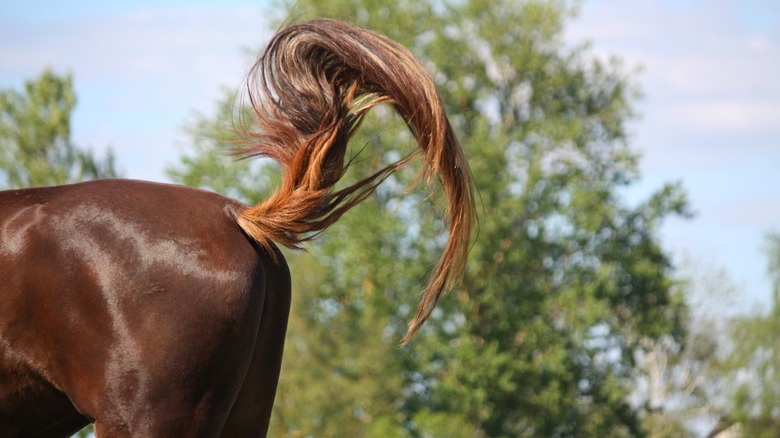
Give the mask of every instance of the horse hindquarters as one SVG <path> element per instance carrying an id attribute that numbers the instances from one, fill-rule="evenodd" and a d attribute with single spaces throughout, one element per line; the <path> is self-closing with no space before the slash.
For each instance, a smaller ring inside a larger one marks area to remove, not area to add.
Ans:
<path id="1" fill-rule="evenodd" d="M 112 210 L 110 239 L 103 247 L 112 248 L 112 262 L 100 265 L 100 291 L 104 298 L 114 339 L 99 355 L 105 362 L 99 391 L 86 393 L 87 413 L 94 418 L 97 436 L 168 437 L 218 437 L 250 364 L 267 292 L 263 253 L 243 235 L 231 216 L 237 203 L 213 194 L 178 187 L 139 185 L 124 194 L 146 204 L 130 215 Z M 93 235 L 96 244 L 106 235 L 97 230 Z M 93 228 L 99 230 L 105 220 L 98 217 Z M 74 402 L 81 408 L 81 397 L 73 395 Z"/>
<path id="2" fill-rule="evenodd" d="M 214 348 L 215 342 L 201 334 L 186 337 L 186 346 L 177 345 L 174 351 L 180 358 L 198 357 L 198 363 L 182 361 L 179 369 L 189 369 L 188 382 L 172 390 L 169 382 L 178 380 L 176 376 L 164 373 L 153 378 L 150 387 L 160 389 L 158 397 L 146 397 L 154 400 L 153 409 L 146 409 L 148 401 L 137 406 L 143 415 L 127 423 L 110 424 L 96 421 L 97 438 L 119 436 L 138 437 L 201 437 L 252 438 L 266 436 L 279 376 L 290 304 L 290 278 L 286 263 L 280 252 L 274 258 L 259 250 L 262 265 L 258 267 L 258 276 L 248 291 L 239 295 L 253 298 L 241 307 L 245 316 L 221 322 L 225 328 L 215 338 L 221 339 L 222 347 Z M 122 428 L 132 423 L 132 431 Z M 119 405 L 128 405 L 127 400 L 121 400 Z M 213 320 L 205 324 L 218 325 Z"/>
<path id="3" fill-rule="evenodd" d="M 65 393 L 84 416 L 94 419 L 97 437 L 217 437 L 238 394 L 252 357 L 267 291 L 263 252 L 247 239 L 233 220 L 233 212 L 244 206 L 212 193 L 172 186 L 128 181 L 96 181 L 91 183 L 18 192 L 28 205 L 15 207 L 0 195 L 0 224 L 5 242 L 19 249 L 13 258 L 17 267 L 4 266 L 14 275 L 11 286 L 0 287 L 3 304 L 0 319 L 0 348 L 11 342 L 15 356 L 24 355 L 26 368 L 34 370 L 49 384 Z M 10 240 L 5 213 L 17 207 L 36 213 L 21 223 Z M 16 405 L 21 409 L 30 408 L 41 402 L 28 392 Z M 54 419 L 39 415 L 38 424 L 47 425 Z M 277 370 L 266 372 L 275 385 Z M 283 340 L 284 332 L 273 334 Z"/>
<path id="4" fill-rule="evenodd" d="M 257 266 L 256 274 L 248 290 L 237 292 L 219 291 L 228 295 L 234 294 L 242 297 L 241 304 L 230 306 L 235 310 L 220 318 L 213 307 L 201 317 L 175 323 L 177 330 L 198 325 L 216 327 L 216 333 L 210 336 L 202 331 L 182 337 L 182 344 L 160 345 L 150 349 L 164 357 L 154 366 L 144 366 L 149 374 L 145 391 L 154 391 L 135 403 L 124 396 L 128 389 L 120 383 L 116 385 L 123 396 L 105 410 L 106 416 L 99 416 L 95 424 L 98 438 L 119 436 L 138 437 L 208 437 L 245 438 L 266 436 L 280 371 L 290 302 L 290 277 L 286 264 L 280 252 L 274 259 L 259 249 L 262 265 Z M 117 407 L 133 406 L 134 412 L 129 421 L 114 422 L 99 420 L 113 418 Z M 180 375 L 170 374 L 171 369 Z"/>

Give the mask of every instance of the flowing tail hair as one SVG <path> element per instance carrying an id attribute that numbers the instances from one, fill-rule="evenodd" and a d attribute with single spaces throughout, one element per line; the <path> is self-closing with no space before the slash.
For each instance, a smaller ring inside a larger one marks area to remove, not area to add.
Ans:
<path id="1" fill-rule="evenodd" d="M 287 27 L 274 36 L 248 76 L 249 99 L 258 130 L 247 133 L 247 145 L 239 151 L 242 156 L 268 156 L 280 163 L 284 172 L 282 184 L 269 199 L 239 213 L 238 223 L 247 234 L 266 247 L 274 241 L 295 249 L 335 222 L 349 209 L 369 196 L 382 181 L 421 152 L 425 156 L 418 181 L 438 178 L 447 198 L 448 241 L 421 297 L 421 302 L 401 344 L 406 344 L 417 332 L 430 315 L 442 294 L 460 280 L 465 266 L 475 214 L 473 182 L 467 161 L 447 118 L 443 104 L 430 74 L 412 54 L 399 44 L 377 33 L 334 20 L 318 19 Z M 336 190 L 335 186 L 350 164 L 345 157 L 348 142 L 370 108 L 382 103 L 391 105 L 403 119 L 416 139 L 420 149 L 350 186 Z"/>

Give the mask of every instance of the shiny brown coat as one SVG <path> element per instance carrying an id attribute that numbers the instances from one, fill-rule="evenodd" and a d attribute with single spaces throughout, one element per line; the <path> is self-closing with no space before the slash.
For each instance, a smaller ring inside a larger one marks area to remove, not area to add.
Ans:
<path id="1" fill-rule="evenodd" d="M 185 187 L 132 181 L 106 180 L 66 186 L 0 192 L 0 382 L 0 435 L 4 437 L 63 437 L 94 421 L 97 436 L 219 436 L 262 436 L 267 427 L 280 366 L 290 298 L 289 274 L 281 257 L 271 257 L 241 230 L 233 217 L 246 206 L 213 193 Z"/>

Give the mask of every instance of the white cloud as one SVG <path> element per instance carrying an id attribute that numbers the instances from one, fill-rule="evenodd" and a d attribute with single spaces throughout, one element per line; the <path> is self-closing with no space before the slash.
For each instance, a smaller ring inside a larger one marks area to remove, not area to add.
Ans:
<path id="1" fill-rule="evenodd" d="M 614 53 L 626 59 L 628 66 L 643 65 L 643 73 L 639 78 L 647 97 L 639 104 L 643 117 L 636 127 L 649 165 L 658 167 L 680 169 L 686 166 L 721 165 L 740 161 L 749 154 L 770 153 L 780 147 L 780 31 L 760 18 L 767 8 L 780 12 L 780 7 L 749 1 L 741 3 L 686 3 L 644 0 L 628 2 L 613 0 L 595 0 L 584 3 L 581 17 L 577 19 L 569 33 L 569 39 L 592 38 L 598 55 L 602 57 Z"/>
<path id="2" fill-rule="evenodd" d="M 710 213 L 715 217 L 738 226 L 750 226 L 765 230 L 771 229 L 780 223 L 780 204 L 778 204 L 776 198 L 750 198 L 717 207 Z"/>
<path id="3" fill-rule="evenodd" d="M 630 64 L 639 63 L 646 66 L 646 85 L 672 87 L 676 93 L 693 94 L 710 93 L 773 92 L 780 99 L 780 34 L 777 28 L 753 25 L 739 16 L 745 15 L 741 7 L 757 9 L 754 2 L 746 2 L 742 5 L 729 3 L 685 5 L 669 1 L 631 1 L 602 0 L 585 2 L 581 17 L 576 20 L 568 33 L 570 40 L 589 38 L 594 40 L 598 51 L 616 53 L 628 60 Z M 772 7 L 780 13 L 780 5 Z"/>
<path id="4" fill-rule="evenodd" d="M 671 106 L 663 116 L 667 123 L 675 125 L 684 125 L 692 128 L 709 132 L 733 132 L 737 131 L 750 132 L 769 130 L 780 132 L 780 99 L 774 100 L 749 100 L 736 99 L 732 100 L 698 101 L 689 101 Z"/>
<path id="5" fill-rule="evenodd" d="M 40 24 L 3 23 L 0 35 L 4 41 L 13 43 L 0 44 L 0 52 L 6 72 L 26 72 L 38 70 L 46 64 L 77 70 L 83 79 L 90 80 L 98 78 L 135 81 L 162 76 L 187 75 L 222 80 L 225 74 L 234 74 L 240 59 L 239 52 L 241 45 L 260 47 L 267 33 L 265 20 L 257 10 L 198 9 L 194 10 L 158 12 L 144 11 L 123 15 L 83 18 Z"/>

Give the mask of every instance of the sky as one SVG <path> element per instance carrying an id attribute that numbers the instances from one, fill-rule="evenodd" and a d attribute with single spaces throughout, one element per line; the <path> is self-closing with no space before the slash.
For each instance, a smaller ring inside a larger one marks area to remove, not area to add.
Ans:
<path id="1" fill-rule="evenodd" d="M 627 71 L 640 70 L 634 77 L 645 95 L 635 106 L 641 117 L 631 123 L 632 145 L 642 152 L 642 180 L 626 194 L 628 201 L 643 199 L 667 181 L 682 181 L 696 215 L 692 220 L 669 219 L 661 230 L 662 242 L 678 264 L 740 291 L 724 308 L 749 310 L 769 303 L 770 285 L 765 273 L 766 259 L 762 251 L 763 236 L 770 231 L 780 232 L 780 2 L 773 0 L 586 0 L 581 3 L 579 15 L 570 21 L 564 38 L 573 44 L 588 40 L 596 57 L 607 59 L 614 55 L 623 59 Z M 104 1 L 0 0 L 0 88 L 22 88 L 25 79 L 33 78 L 49 65 L 58 73 L 73 72 L 78 102 L 72 118 L 72 137 L 75 143 L 99 151 L 111 146 L 126 177 L 166 182 L 164 167 L 175 162 L 187 142 L 183 127 L 196 114 L 212 115 L 225 87 L 239 88 L 255 54 L 271 35 L 266 0 L 221 1 L 217 0 L 108 2 Z"/>
<path id="2" fill-rule="evenodd" d="M 635 190 L 635 196 L 646 195 L 666 181 L 682 181 L 696 216 L 691 220 L 669 220 L 662 230 L 663 245 L 673 253 L 678 263 L 692 263 L 698 273 L 715 279 L 719 270 L 726 270 L 728 282 L 740 292 L 726 304 L 730 309 L 749 310 L 770 303 L 771 287 L 766 272 L 767 259 L 762 249 L 766 232 L 780 232 L 780 2 L 769 0 L 648 1 L 586 0 L 568 31 L 570 40 L 591 39 L 595 53 L 602 57 L 620 55 L 627 67 L 640 66 L 642 70 L 638 77 L 645 96 L 636 108 L 642 117 L 633 126 L 633 145 L 643 153 L 642 168 L 643 179 Z"/>

